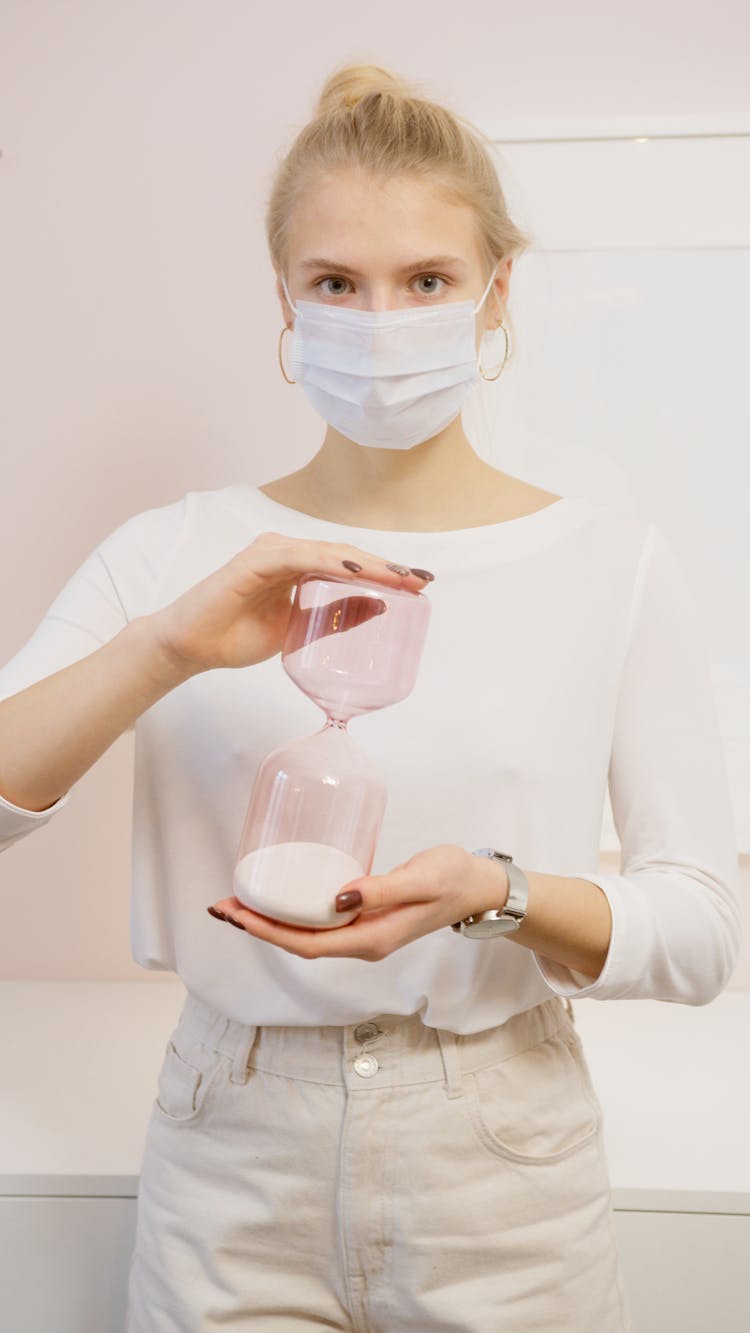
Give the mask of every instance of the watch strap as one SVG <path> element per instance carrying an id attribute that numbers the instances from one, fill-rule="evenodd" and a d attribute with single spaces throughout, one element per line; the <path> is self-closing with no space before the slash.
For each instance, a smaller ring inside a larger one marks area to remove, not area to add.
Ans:
<path id="1" fill-rule="evenodd" d="M 507 899 L 502 908 L 492 909 L 471 915 L 458 922 L 452 924 L 452 929 L 458 933 L 471 934 L 470 927 L 480 922 L 497 923 L 494 931 L 487 929 L 487 935 L 509 933 L 519 928 L 526 915 L 527 910 L 529 887 L 527 878 L 523 871 L 514 863 L 511 855 L 503 853 L 493 848 L 480 848 L 471 853 L 503 861 L 508 875 L 509 889 Z"/>

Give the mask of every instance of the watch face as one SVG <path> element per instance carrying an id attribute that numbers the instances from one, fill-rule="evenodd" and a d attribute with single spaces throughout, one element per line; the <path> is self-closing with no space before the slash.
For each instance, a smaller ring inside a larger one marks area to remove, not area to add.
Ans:
<path id="1" fill-rule="evenodd" d="M 465 927 L 465 933 L 472 938 L 480 938 L 496 936 L 510 933 L 519 928 L 520 923 L 510 918 L 503 919 L 488 919 L 475 922 Z"/>

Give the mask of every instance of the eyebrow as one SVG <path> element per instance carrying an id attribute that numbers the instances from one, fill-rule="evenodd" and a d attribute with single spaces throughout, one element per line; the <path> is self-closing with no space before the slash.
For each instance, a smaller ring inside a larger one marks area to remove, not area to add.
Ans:
<path id="1" fill-rule="evenodd" d="M 397 270 L 399 274 L 412 272 L 418 269 L 431 269 L 439 267 L 451 266 L 466 267 L 465 261 L 456 256 L 448 255 L 437 255 L 414 261 Z M 338 273 L 353 277 L 361 277 L 361 273 L 335 259 L 315 257 L 300 261 L 299 266 L 303 270 L 322 269 L 330 269 Z"/>

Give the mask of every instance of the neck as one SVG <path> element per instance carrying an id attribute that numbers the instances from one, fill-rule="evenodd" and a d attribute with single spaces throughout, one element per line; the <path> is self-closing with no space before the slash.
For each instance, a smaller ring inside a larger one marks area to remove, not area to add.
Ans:
<path id="1" fill-rule="evenodd" d="M 462 494 L 469 496 L 491 480 L 496 488 L 503 475 L 479 458 L 465 434 L 459 416 L 436 436 L 407 450 L 373 448 L 355 444 L 329 426 L 320 450 L 297 475 L 317 504 L 352 514 L 388 515 L 393 523 L 430 512 L 437 514 L 451 511 Z"/>

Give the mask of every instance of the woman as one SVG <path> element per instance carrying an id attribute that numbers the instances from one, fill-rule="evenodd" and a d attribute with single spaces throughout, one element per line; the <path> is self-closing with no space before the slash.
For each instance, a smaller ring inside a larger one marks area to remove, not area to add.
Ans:
<path id="1" fill-rule="evenodd" d="M 511 267 L 527 240 L 511 221 L 487 148 L 468 125 L 375 67 L 347 67 L 328 80 L 315 115 L 278 169 L 268 210 L 268 236 L 282 313 L 281 368 L 328 423 L 322 447 L 306 466 L 261 488 L 239 483 L 136 515 L 103 542 L 64 588 L 30 641 L 0 676 L 0 845 L 9 845 L 62 810 L 76 781 L 124 729 L 135 726 L 133 954 L 143 966 L 176 969 L 189 995 L 167 1047 L 145 1145 L 129 1296 L 128 1333 L 323 1327 L 372 1333 L 437 1330 L 617 1333 L 632 1328 L 617 1255 L 600 1107 L 573 1021 L 570 995 L 707 1003 L 727 985 L 740 943 L 737 859 L 710 679 L 683 573 L 659 529 L 586 500 L 543 491 L 480 461 L 465 435 L 459 414 L 478 375 L 497 380 L 508 356 L 505 329 Z M 340 929 L 310 930 L 270 920 L 226 895 L 254 771 L 271 748 L 311 733 L 321 717 L 278 667 L 294 583 L 309 569 L 429 594 L 432 619 L 416 686 L 407 701 L 350 724 L 386 776 L 390 799 L 372 873 L 341 887 L 344 907 L 360 914 Z M 608 774 L 624 874 L 597 874 L 601 811 Z M 486 911 L 497 939 L 450 929 Z"/>

